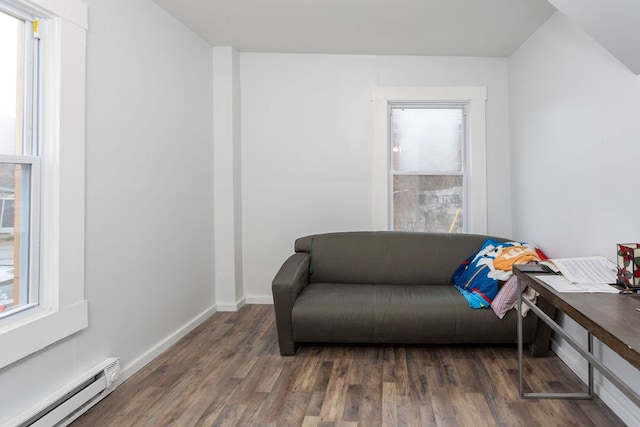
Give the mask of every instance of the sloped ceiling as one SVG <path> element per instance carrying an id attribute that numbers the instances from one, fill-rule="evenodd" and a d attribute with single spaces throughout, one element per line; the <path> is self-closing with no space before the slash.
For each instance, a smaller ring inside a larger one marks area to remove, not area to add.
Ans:
<path id="1" fill-rule="evenodd" d="M 549 0 L 558 10 L 579 26 L 632 71 L 636 74 L 640 74 L 640 0 Z"/>
<path id="2" fill-rule="evenodd" d="M 153 0 L 214 46 L 231 46 L 246 52 L 328 53 L 333 54 L 385 54 L 491 56 L 505 57 L 512 53 L 544 22 L 556 11 L 546 0 Z"/>
<path id="3" fill-rule="evenodd" d="M 230 46 L 245 52 L 321 53 L 336 54 L 392 54 L 505 57 L 511 54 L 557 10 L 573 21 L 636 74 L 640 74 L 640 0 L 153 0 L 213 46 Z"/>

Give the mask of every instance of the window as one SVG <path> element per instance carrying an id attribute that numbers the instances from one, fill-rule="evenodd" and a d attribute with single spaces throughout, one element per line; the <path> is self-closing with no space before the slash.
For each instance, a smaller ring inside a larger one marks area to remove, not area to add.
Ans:
<path id="1" fill-rule="evenodd" d="M 389 197 L 393 229 L 401 231 L 446 232 L 466 232 L 464 210 L 466 197 L 465 184 L 466 179 L 465 166 L 465 104 L 402 103 L 389 103 L 390 134 L 389 138 L 391 193 Z"/>
<path id="2" fill-rule="evenodd" d="M 39 54 L 37 34 L 37 20 L 25 13 L 0 9 L 0 91 L 4 96 L 0 97 L 0 319 L 37 305 L 39 301 L 39 201 L 38 197 L 40 184 L 38 146 L 38 74 Z"/>
<path id="3" fill-rule="evenodd" d="M 88 321 L 87 303 L 84 297 L 84 167 L 86 38 L 88 15 L 86 5 L 80 0 L 0 0 L 0 286 L 2 311 L 0 318 L 0 369 L 40 350 L 87 327 Z"/>
<path id="4" fill-rule="evenodd" d="M 372 225 L 374 229 L 395 229 L 399 230 L 486 233 L 487 227 L 485 112 L 486 87 L 375 87 L 373 98 Z"/>

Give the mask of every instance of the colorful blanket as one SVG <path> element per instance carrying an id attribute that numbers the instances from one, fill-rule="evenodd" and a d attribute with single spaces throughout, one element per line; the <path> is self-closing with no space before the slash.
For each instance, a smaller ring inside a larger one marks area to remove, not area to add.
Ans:
<path id="1" fill-rule="evenodd" d="M 500 242 L 493 239 L 487 239 L 477 253 L 473 254 L 458 267 L 452 275 L 451 280 L 459 291 L 465 297 L 472 308 L 480 308 L 489 307 L 498 292 L 498 282 L 507 280 L 512 276 L 512 265 L 547 259 L 534 245 L 528 243 L 514 242 Z"/>

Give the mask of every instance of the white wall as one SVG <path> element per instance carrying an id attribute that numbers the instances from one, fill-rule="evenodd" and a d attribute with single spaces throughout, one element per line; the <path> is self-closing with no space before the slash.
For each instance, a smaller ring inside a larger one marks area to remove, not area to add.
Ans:
<path id="1" fill-rule="evenodd" d="M 509 92 L 511 133 L 513 222 L 514 234 L 535 242 L 551 257 L 602 255 L 615 260 L 616 242 L 640 242 L 640 224 L 637 217 L 640 206 L 634 179 L 640 154 L 640 79 L 558 12 L 530 38 L 509 60 Z M 602 390 L 601 397 L 630 425 L 640 425 L 640 409 L 620 398 L 610 389 Z M 640 373 L 606 348 L 597 350 L 608 365 L 633 384 L 635 389 L 640 391 Z M 560 355 L 572 366 L 577 366 L 575 353 L 565 344 L 557 348 Z M 577 336 L 586 334 L 569 319 L 564 319 L 567 326 Z"/>
<path id="2" fill-rule="evenodd" d="M 242 53 L 240 57 L 242 126 L 242 165 L 244 280 L 247 302 L 271 298 L 270 282 L 280 265 L 293 251 L 293 240 L 302 235 L 333 231 L 371 229 L 372 107 L 372 91 L 375 86 L 486 86 L 488 90 L 487 113 L 487 133 L 489 234 L 511 237 L 508 128 L 507 59 L 500 58 L 415 57 Z"/>
<path id="3" fill-rule="evenodd" d="M 145 362 L 202 314 L 209 314 L 214 307 L 213 269 L 212 110 L 212 49 L 150 0 L 87 0 L 89 7 L 89 25 L 87 58 L 86 219 L 86 297 L 89 302 L 89 327 L 84 331 L 0 371 L 0 424 L 29 407 L 107 357 L 120 356 L 122 366 L 130 372 Z"/>
<path id="4" fill-rule="evenodd" d="M 560 14 L 556 14 L 513 55 L 510 61 L 510 99 L 512 150 L 513 224 L 515 234 L 537 240 L 552 257 L 596 254 L 614 258 L 616 242 L 640 241 L 640 225 L 633 214 L 640 208 L 640 200 L 635 196 L 634 175 L 640 153 L 638 118 L 640 114 L 640 78 L 631 72 Z"/>

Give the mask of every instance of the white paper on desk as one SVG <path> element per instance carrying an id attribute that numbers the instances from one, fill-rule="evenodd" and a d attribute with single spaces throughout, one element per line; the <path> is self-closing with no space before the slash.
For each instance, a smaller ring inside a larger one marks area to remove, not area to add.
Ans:
<path id="1" fill-rule="evenodd" d="M 607 258 L 599 256 L 592 257 L 568 258 L 550 260 L 570 282 L 582 284 L 585 283 L 594 283 L 598 284 L 607 283 L 616 283 L 617 265 Z"/>
<path id="2" fill-rule="evenodd" d="M 569 282 L 566 278 L 560 275 L 540 275 L 535 277 L 559 292 L 586 293 L 618 293 L 619 290 L 607 284 L 601 283 L 582 283 L 578 284 Z"/>
<path id="3" fill-rule="evenodd" d="M 548 285 L 554 289 L 559 292 L 584 292 L 574 284 L 568 281 L 567 279 L 560 275 L 540 275 L 535 277 Z"/>
<path id="4" fill-rule="evenodd" d="M 586 292 L 593 293 L 613 293 L 618 294 L 619 290 L 608 284 L 600 283 L 581 283 L 576 285 L 581 288 Z"/>

